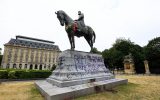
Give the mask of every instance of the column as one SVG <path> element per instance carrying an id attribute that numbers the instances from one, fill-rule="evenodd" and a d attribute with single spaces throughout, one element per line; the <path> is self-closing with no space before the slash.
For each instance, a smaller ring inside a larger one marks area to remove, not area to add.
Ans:
<path id="1" fill-rule="evenodd" d="M 135 70 L 134 63 L 132 62 L 130 62 L 130 72 L 131 74 L 135 74 Z"/>
<path id="2" fill-rule="evenodd" d="M 144 62 L 145 68 L 145 72 L 146 74 L 150 74 L 150 72 L 148 62 L 146 59 Z"/>

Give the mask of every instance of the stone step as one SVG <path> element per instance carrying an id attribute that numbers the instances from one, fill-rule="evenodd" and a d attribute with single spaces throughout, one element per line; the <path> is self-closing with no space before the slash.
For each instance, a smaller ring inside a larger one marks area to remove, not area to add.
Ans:
<path id="1" fill-rule="evenodd" d="M 45 97 L 46 100 L 68 100 L 76 98 L 81 96 L 90 94 L 99 92 L 107 90 L 113 88 L 118 85 L 123 84 L 127 84 L 128 80 L 126 79 L 109 79 L 111 80 L 106 80 L 102 81 L 94 82 L 78 85 L 71 86 L 67 87 L 62 87 L 62 88 L 55 85 L 53 85 L 49 83 L 46 81 L 36 81 L 35 83 L 36 87 L 40 90 L 41 94 Z"/>
<path id="2" fill-rule="evenodd" d="M 94 82 L 108 80 L 116 78 L 112 75 L 102 75 L 104 76 L 100 76 L 92 77 L 84 78 L 73 80 L 71 80 L 67 81 L 69 80 L 65 81 L 57 80 L 53 78 L 48 78 L 45 80 L 53 85 L 57 85 L 59 87 L 64 87 L 78 85 L 88 83 Z"/>

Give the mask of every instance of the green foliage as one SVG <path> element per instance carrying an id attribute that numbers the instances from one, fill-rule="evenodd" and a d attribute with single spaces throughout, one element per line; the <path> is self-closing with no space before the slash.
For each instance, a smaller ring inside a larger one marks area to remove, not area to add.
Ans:
<path id="1" fill-rule="evenodd" d="M 100 50 L 99 52 L 98 49 L 94 47 L 95 48 L 92 48 L 90 52 L 93 53 L 97 54 L 101 54 Z"/>
<path id="2" fill-rule="evenodd" d="M 121 38 L 117 39 L 115 43 L 113 45 L 109 50 L 104 50 L 102 53 L 103 56 L 105 61 L 109 60 L 108 61 L 109 68 L 110 67 L 124 68 L 123 67 L 123 60 L 124 56 L 128 55 L 129 53 L 130 48 L 133 44 L 133 43 L 129 41 L 131 40 L 122 39 L 124 38 Z"/>
<path id="3" fill-rule="evenodd" d="M 138 45 L 134 45 L 131 49 L 130 47 L 130 52 L 131 52 L 134 58 L 135 68 L 136 72 L 139 73 L 145 73 L 144 63 L 143 62 L 145 59 L 143 48 Z"/>
<path id="4" fill-rule="evenodd" d="M 114 44 L 113 43 L 113 48 L 114 48 L 119 51 L 121 51 L 124 55 L 128 55 L 130 48 L 135 44 L 132 42 L 128 39 L 128 40 L 123 38 L 119 38 L 119 40 L 118 38 Z"/>
<path id="5" fill-rule="evenodd" d="M 110 49 L 107 49 L 102 52 L 102 55 L 104 59 L 105 65 L 109 65 L 110 68 L 118 68 L 123 69 L 124 66 L 123 65 L 124 56 L 128 55 L 130 53 L 132 54 L 135 64 L 136 68 L 136 71 L 139 73 L 144 73 L 144 68 L 143 63 L 144 57 L 143 48 L 138 45 L 135 44 L 128 39 L 129 40 L 122 38 L 117 39 L 116 41 Z"/>
<path id="6" fill-rule="evenodd" d="M 32 70 L 30 71 L 29 71 L 32 76 L 30 77 L 33 78 L 46 78 L 50 76 L 52 72 L 53 71 L 43 71 L 37 70 L 39 71 Z"/>
<path id="7" fill-rule="evenodd" d="M 17 77 L 15 75 L 16 72 L 13 70 L 14 71 L 9 71 L 8 76 L 9 79 L 16 79 Z"/>
<path id="8" fill-rule="evenodd" d="M 151 73 L 160 73 L 160 37 L 156 37 L 158 38 L 155 38 L 149 41 L 149 42 L 145 48 L 144 49 L 146 59 L 149 61 L 149 65 Z"/>
<path id="9" fill-rule="evenodd" d="M 54 64 L 53 65 L 51 68 L 51 71 L 55 70 L 57 66 Z"/>
<path id="10" fill-rule="evenodd" d="M 121 63 L 122 61 L 122 57 L 123 57 L 122 53 L 114 48 L 110 48 L 109 50 L 104 50 L 102 53 L 102 55 L 104 58 L 105 65 L 107 65 L 111 68 L 114 68 L 115 66 L 117 67 L 124 66 L 120 64 L 123 64 Z"/>
<path id="11" fill-rule="evenodd" d="M 149 60 L 155 60 L 160 58 L 160 37 L 156 37 L 158 38 L 154 38 L 152 41 L 151 39 L 145 49 L 146 51 L 146 58 Z"/>
<path id="12" fill-rule="evenodd" d="M 16 77 L 20 79 L 25 79 L 38 78 L 45 78 L 49 77 L 50 74 L 51 76 L 51 71 L 47 71 L 37 70 L 17 70 L 15 74 Z"/>
<path id="13" fill-rule="evenodd" d="M 52 72 L 53 71 L 45 70 L 19 70 L 13 69 L 9 69 L 7 70 L 0 70 L 0 79 L 8 79 L 6 78 L 13 79 L 26 79 L 41 78 L 46 78 L 50 76 Z"/>
<path id="14" fill-rule="evenodd" d="M 8 71 L 6 70 L 0 70 L 0 79 L 7 79 L 8 77 Z"/>
<path id="15" fill-rule="evenodd" d="M 32 95 L 36 95 L 40 94 L 40 91 L 34 86 L 32 86 L 30 92 L 31 90 Z M 32 98 L 34 98 L 33 96 Z"/>

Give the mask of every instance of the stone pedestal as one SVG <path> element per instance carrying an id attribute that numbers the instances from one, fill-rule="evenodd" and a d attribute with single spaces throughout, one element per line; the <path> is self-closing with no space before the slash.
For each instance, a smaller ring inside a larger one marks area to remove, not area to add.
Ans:
<path id="1" fill-rule="evenodd" d="M 126 74 L 135 74 L 134 65 L 134 64 L 129 62 L 125 62 L 124 65 L 124 70 Z"/>
<path id="2" fill-rule="evenodd" d="M 61 53 L 58 58 L 58 65 L 56 69 L 55 69 L 50 77 L 45 80 L 47 81 L 42 81 L 36 82 L 36 84 L 37 88 L 41 91 L 42 95 L 44 95 L 46 99 L 50 100 L 54 99 L 57 100 L 68 99 L 88 94 L 93 93 L 97 91 L 96 88 L 101 91 L 106 89 L 111 88 L 117 85 L 127 83 L 127 80 L 119 79 L 115 79 L 114 75 L 110 73 L 110 71 L 105 67 L 104 62 L 101 55 L 89 53 L 85 52 L 77 51 L 66 50 Z"/>
<path id="3" fill-rule="evenodd" d="M 130 52 L 128 56 L 127 54 L 124 58 L 124 62 L 123 60 L 124 66 L 124 70 L 126 74 L 135 74 L 135 68 L 132 54 Z"/>
<path id="4" fill-rule="evenodd" d="M 146 74 L 150 74 L 148 63 L 148 61 L 146 59 L 144 62 L 145 68 L 145 72 Z"/>
<path id="5" fill-rule="evenodd" d="M 105 80 L 112 79 L 115 77 L 110 72 L 105 66 L 101 55 L 89 53 L 77 51 L 72 51 L 69 50 L 62 52 L 59 56 L 58 62 L 59 60 L 58 66 L 54 71 L 51 76 L 47 79 L 48 82 L 54 85 L 56 85 L 60 87 L 70 86 L 82 84 L 87 83 L 93 81 L 100 81 Z"/>

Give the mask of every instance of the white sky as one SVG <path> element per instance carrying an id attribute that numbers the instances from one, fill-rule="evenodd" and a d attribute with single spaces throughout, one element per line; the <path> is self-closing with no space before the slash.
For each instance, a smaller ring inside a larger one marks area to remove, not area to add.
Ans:
<path id="1" fill-rule="evenodd" d="M 128 38 L 133 42 L 142 46 L 146 45 L 149 42 L 147 41 L 160 36 L 160 0 L 0 0 L 0 48 L 4 49 L 3 44 L 7 43 L 11 38 L 15 38 L 16 35 L 20 35 L 53 41 L 58 45 L 62 51 L 70 48 L 70 46 L 68 38 L 64 28 L 60 24 L 55 14 L 55 11 L 60 10 L 64 10 L 71 18 L 75 19 L 79 18 L 77 14 L 80 9 L 83 12 L 85 17 L 85 24 L 91 26 L 94 30 L 96 34 L 96 43 L 93 45 L 101 51 L 110 48 L 117 38 L 121 37 Z M 75 38 L 76 44 L 76 50 L 87 51 L 91 51 L 89 46 L 83 37 L 80 38 Z"/>

